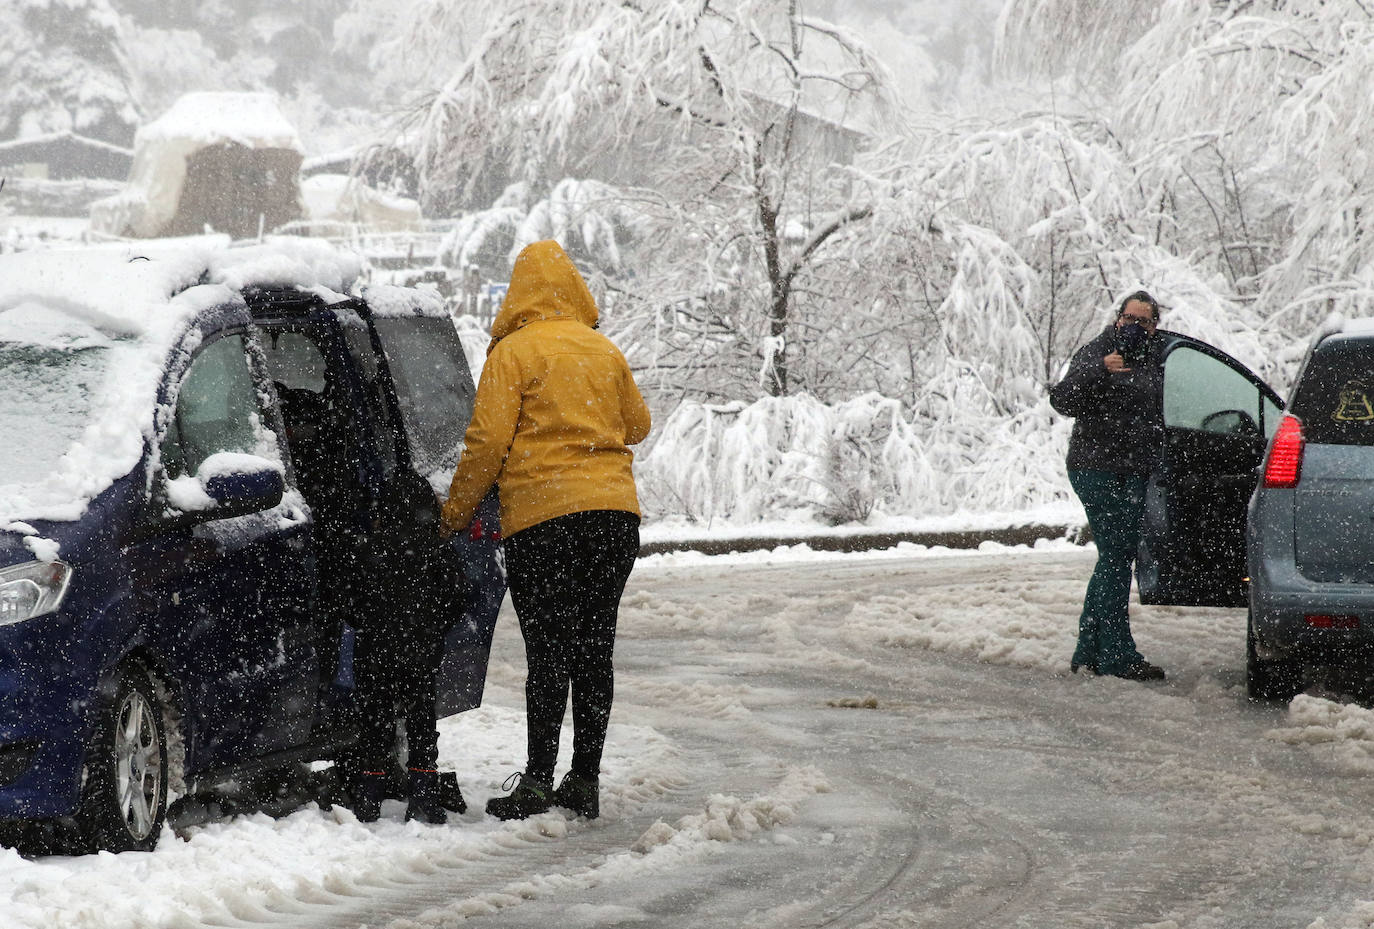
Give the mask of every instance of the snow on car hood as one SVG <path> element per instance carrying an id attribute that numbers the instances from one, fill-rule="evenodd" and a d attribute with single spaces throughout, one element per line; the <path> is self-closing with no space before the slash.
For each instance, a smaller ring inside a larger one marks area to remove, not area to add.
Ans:
<path id="1" fill-rule="evenodd" d="M 123 244 L 113 247 L 34 251 L 0 256 L 0 485 L 0 529 L 23 520 L 79 520 L 90 501 L 139 464 L 147 440 L 153 436 L 158 393 L 166 362 L 175 348 L 194 348 L 196 316 L 213 307 L 242 302 L 237 291 L 250 286 L 297 287 L 334 294 L 351 288 L 361 266 L 358 257 L 317 241 L 290 239 L 241 248 L 218 236 L 203 239 Z"/>

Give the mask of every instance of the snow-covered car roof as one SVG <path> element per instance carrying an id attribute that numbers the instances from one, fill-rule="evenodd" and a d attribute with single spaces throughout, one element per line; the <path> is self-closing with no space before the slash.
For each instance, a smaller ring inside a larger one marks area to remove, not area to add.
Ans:
<path id="1" fill-rule="evenodd" d="M 301 288 L 335 302 L 354 289 L 361 269 L 361 259 L 318 240 L 285 237 L 239 248 L 219 236 L 0 255 L 0 425 L 0 467 L 0 529 L 17 520 L 77 520 L 91 500 L 137 464 L 154 429 L 156 401 L 166 359 L 184 337 L 196 315 L 212 307 L 241 302 L 240 292 L 248 287 Z"/>

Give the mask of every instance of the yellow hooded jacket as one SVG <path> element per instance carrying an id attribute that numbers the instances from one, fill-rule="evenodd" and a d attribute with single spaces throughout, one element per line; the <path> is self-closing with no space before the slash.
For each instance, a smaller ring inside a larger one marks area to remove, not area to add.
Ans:
<path id="1" fill-rule="evenodd" d="M 488 356 L 479 381 L 473 415 L 441 516 L 446 529 L 454 532 L 470 524 L 479 503 L 494 482 L 499 488 L 503 534 L 508 535 L 558 516 L 593 510 L 639 511 L 629 446 L 644 440 L 650 429 L 650 414 L 623 355 L 612 342 L 594 330 L 599 315 L 593 297 L 573 263 L 555 241 L 547 240 L 528 245 L 516 259 L 506 297 L 492 327 Z"/>

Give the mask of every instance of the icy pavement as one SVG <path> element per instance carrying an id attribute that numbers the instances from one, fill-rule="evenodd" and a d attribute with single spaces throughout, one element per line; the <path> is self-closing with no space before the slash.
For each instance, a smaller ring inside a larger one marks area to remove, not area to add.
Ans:
<path id="1" fill-rule="evenodd" d="M 255 927 L 706 927 L 1141 927 L 1147 929 L 1374 927 L 1374 712 L 1310 695 L 1288 708 L 1247 703 L 1243 685 L 1244 611 L 1135 607 L 1134 629 L 1144 655 L 1170 671 L 1167 684 L 1149 685 L 1067 674 L 1073 627 L 1093 550 L 1050 547 L 965 554 L 913 551 L 837 556 L 798 551 L 739 557 L 659 556 L 642 561 L 625 596 L 617 652 L 618 690 L 603 778 L 603 818 L 589 823 L 552 812 L 523 823 L 500 823 L 480 815 L 482 804 L 523 761 L 523 655 L 512 614 L 501 617 L 485 707 L 442 723 L 441 760 L 458 770 L 472 809 L 442 828 L 402 822 L 403 804 L 387 803 L 381 823 L 360 825 L 345 811 L 302 810 L 282 819 L 247 815 L 166 836 L 155 854 L 27 860 L 0 850 L 0 929 Z"/>

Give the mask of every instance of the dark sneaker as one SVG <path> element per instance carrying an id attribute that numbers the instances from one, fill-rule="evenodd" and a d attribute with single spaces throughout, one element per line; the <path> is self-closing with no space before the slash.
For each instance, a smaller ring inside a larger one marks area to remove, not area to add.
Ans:
<path id="1" fill-rule="evenodd" d="M 1132 681 L 1163 681 L 1166 676 L 1164 670 L 1142 659 L 1117 672 L 1113 676 Z"/>
<path id="2" fill-rule="evenodd" d="M 489 799 L 486 805 L 487 814 L 502 820 L 522 819 L 549 810 L 552 805 L 553 786 L 551 782 L 538 781 L 523 772 L 517 772 L 504 782 L 502 789 L 509 789 L 514 782 L 514 789 L 508 796 Z"/>
<path id="3" fill-rule="evenodd" d="M 599 787 L 597 778 L 589 778 L 570 771 L 565 776 L 552 796 L 554 805 L 571 811 L 588 819 L 596 819 L 599 815 Z"/>

